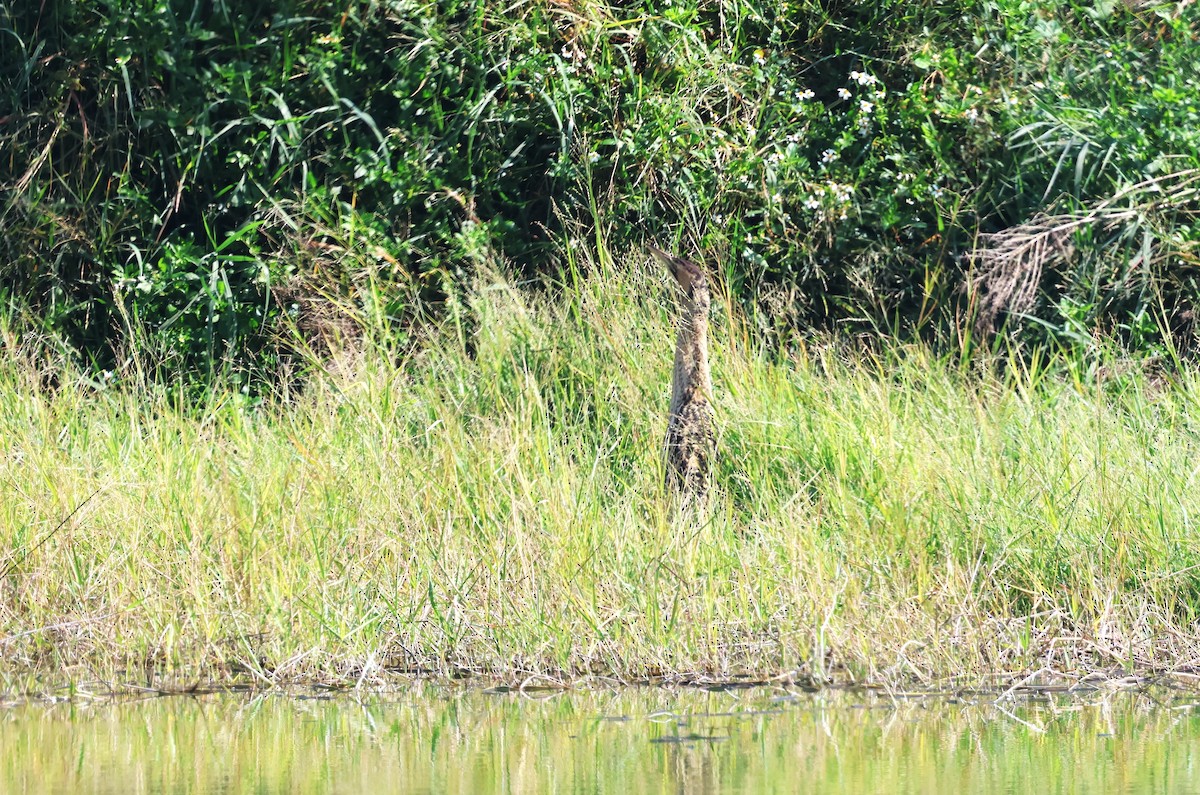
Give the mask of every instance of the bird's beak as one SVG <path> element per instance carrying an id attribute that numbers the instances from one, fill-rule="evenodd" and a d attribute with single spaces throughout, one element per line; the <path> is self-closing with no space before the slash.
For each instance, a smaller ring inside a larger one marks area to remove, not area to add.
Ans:
<path id="1" fill-rule="evenodd" d="M 660 262 L 666 266 L 667 266 L 673 273 L 676 267 L 675 257 L 660 249 L 652 245 L 648 245 L 648 247 L 651 252 Z"/>

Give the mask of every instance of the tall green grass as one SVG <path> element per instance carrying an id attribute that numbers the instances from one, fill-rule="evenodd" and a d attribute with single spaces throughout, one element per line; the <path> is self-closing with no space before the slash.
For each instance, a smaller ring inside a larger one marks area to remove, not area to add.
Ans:
<path id="1" fill-rule="evenodd" d="M 879 356 L 830 339 L 768 356 L 727 300 L 714 319 L 713 363 L 720 445 L 716 497 L 703 509 L 679 510 L 664 491 L 660 456 L 672 349 L 671 302 L 664 277 L 635 251 L 537 295 L 485 270 L 446 317 L 402 347 L 368 336 L 341 368 L 315 369 L 302 389 L 258 405 L 235 387 L 188 399 L 124 372 L 97 384 L 8 332 L 0 379 L 0 689 L 25 691 L 70 682 L 78 686 L 184 687 L 201 682 L 383 682 L 399 671 L 503 676 L 727 677 L 739 674 L 888 681 L 1038 670 L 1140 672 L 1191 665 L 1200 648 L 1194 627 L 1200 608 L 1197 378 L 1186 369 L 1164 377 L 1111 357 L 1102 368 L 1039 365 L 1036 356 L 986 370 L 910 347 Z"/>

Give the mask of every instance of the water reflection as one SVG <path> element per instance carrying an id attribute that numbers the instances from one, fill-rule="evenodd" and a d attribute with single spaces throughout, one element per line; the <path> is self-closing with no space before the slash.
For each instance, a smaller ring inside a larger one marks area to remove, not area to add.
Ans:
<path id="1" fill-rule="evenodd" d="M 1131 693 L 1015 700 L 932 698 L 909 699 L 838 692 L 801 694 L 766 688 L 725 692 L 649 688 L 522 697 L 518 694 L 492 695 L 475 690 L 426 688 L 398 697 L 353 700 L 272 695 L 179 697 L 120 703 L 29 705 L 0 711 L 0 792 L 107 793 L 343 793 L 376 792 L 431 793 L 533 792 L 772 793 L 776 792 L 923 793 L 935 792 L 1150 793 L 1193 791 L 1200 768 L 1200 722 L 1189 699 Z"/>

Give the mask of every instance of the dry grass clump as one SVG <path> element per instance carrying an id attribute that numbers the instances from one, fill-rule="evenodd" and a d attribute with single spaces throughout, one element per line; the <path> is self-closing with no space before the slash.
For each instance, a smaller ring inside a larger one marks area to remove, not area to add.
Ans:
<path id="1" fill-rule="evenodd" d="M 1195 216 L 1200 172 L 1194 168 L 1151 178 L 1127 187 L 1093 207 L 1072 213 L 1038 213 L 1028 221 L 982 237 L 982 245 L 969 255 L 976 269 L 970 285 L 976 299 L 975 333 L 985 337 L 992 334 L 1006 314 L 1020 315 L 1031 312 L 1041 291 L 1043 276 L 1049 270 L 1066 268 L 1076 256 L 1075 236 L 1087 232 L 1095 236 L 1107 259 L 1128 261 L 1125 278 L 1151 284 L 1164 261 L 1178 253 L 1172 246 L 1173 236 L 1166 232 L 1177 219 Z M 1140 251 L 1130 258 L 1130 239 L 1136 240 Z"/>
<path id="2" fill-rule="evenodd" d="M 68 682 L 170 689 L 215 682 L 384 684 L 393 676 L 485 674 L 512 680 L 579 677 L 717 679 L 741 675 L 790 679 L 930 682 L 947 675 L 1188 671 L 1197 665 L 1200 568 L 1196 380 L 1189 371 L 1169 389 L 1148 393 L 1136 371 L 1097 386 L 1034 367 L 1003 378 L 973 374 L 912 348 L 876 360 L 810 347 L 785 360 L 757 352 L 727 308 L 713 319 L 714 404 L 720 446 L 713 499 L 693 512 L 671 512 L 660 455 L 672 355 L 667 292 L 657 270 L 640 266 L 619 274 L 601 269 L 554 300 L 532 297 L 497 278 L 480 281 L 470 298 L 471 327 L 450 319 L 397 364 L 392 352 L 367 347 L 357 372 L 315 377 L 291 402 L 254 408 L 233 389 L 184 406 L 145 387 L 87 385 L 64 369 L 51 390 L 10 350 L 0 370 L 0 691 L 30 691 Z"/>

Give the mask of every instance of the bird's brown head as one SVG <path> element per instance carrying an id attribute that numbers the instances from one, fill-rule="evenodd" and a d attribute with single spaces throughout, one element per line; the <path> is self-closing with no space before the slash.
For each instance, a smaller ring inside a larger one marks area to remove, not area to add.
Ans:
<path id="1" fill-rule="evenodd" d="M 708 286 L 707 277 L 702 266 L 685 258 L 672 255 L 653 246 L 649 246 L 650 250 L 656 258 L 666 266 L 683 292 L 689 299 L 708 301 Z"/>

